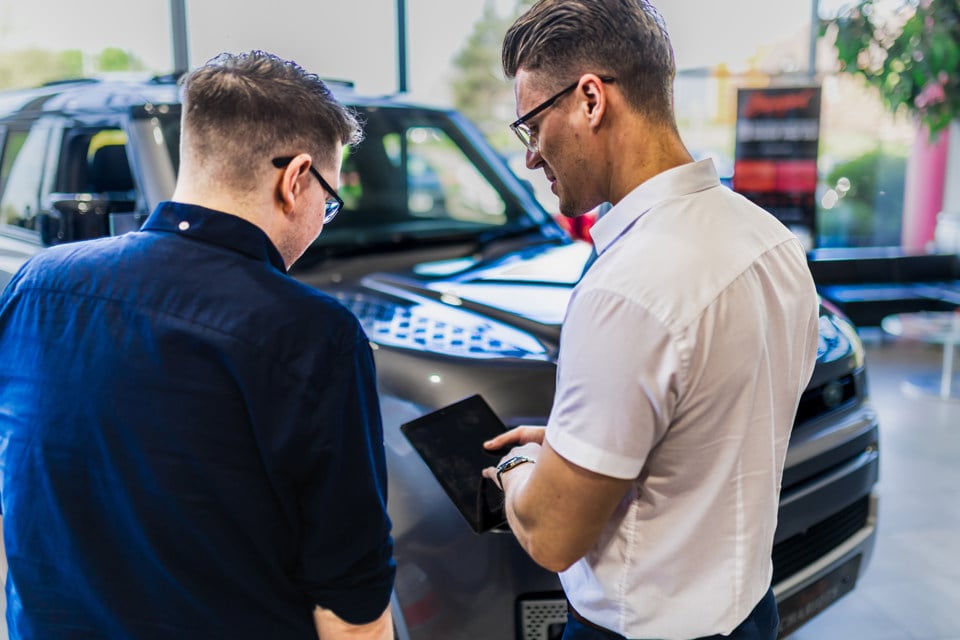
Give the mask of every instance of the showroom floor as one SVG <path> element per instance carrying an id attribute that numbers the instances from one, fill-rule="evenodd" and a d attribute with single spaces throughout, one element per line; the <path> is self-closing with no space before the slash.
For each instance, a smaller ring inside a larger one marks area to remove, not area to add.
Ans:
<path id="1" fill-rule="evenodd" d="M 888 339 L 865 333 L 869 388 L 881 423 L 878 536 L 872 561 L 855 590 L 791 636 L 789 640 L 960 640 L 960 454 L 960 400 L 945 400 L 935 397 L 920 398 L 904 393 L 901 385 L 907 377 L 940 371 L 942 350 L 938 346 Z"/>
<path id="2" fill-rule="evenodd" d="M 907 376 L 940 371 L 941 355 L 940 347 L 886 339 L 869 333 L 867 340 L 868 383 L 880 419 L 881 449 L 880 507 L 877 543 L 872 561 L 856 589 L 791 636 L 790 640 L 960 640 L 960 454 L 960 400 L 919 398 L 903 393 L 900 385 Z M 6 626 L 0 619 L 0 640 L 7 639 Z M 0 574 L 5 575 L 7 567 L 0 554 Z"/>

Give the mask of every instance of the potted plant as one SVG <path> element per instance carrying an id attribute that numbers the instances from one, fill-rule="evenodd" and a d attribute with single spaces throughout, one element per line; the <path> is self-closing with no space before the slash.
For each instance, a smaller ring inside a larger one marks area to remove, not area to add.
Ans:
<path id="1" fill-rule="evenodd" d="M 860 0 L 833 18 L 821 23 L 821 35 L 833 34 L 840 70 L 861 77 L 878 91 L 883 102 L 892 112 L 905 111 L 915 118 L 921 131 L 927 131 L 930 142 L 940 141 L 947 158 L 942 188 L 943 192 L 942 209 L 937 219 L 936 248 L 960 252 L 960 70 L 960 0 Z"/>

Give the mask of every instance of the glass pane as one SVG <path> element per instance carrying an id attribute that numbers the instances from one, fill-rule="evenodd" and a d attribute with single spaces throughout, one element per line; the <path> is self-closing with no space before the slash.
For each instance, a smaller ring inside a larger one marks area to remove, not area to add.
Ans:
<path id="1" fill-rule="evenodd" d="M 84 2 L 3 2 L 0 14 L 0 82 L 4 88 L 35 86 L 44 82 L 86 76 L 107 72 L 169 73 L 172 66 L 169 0 L 88 0 Z"/>
<path id="2" fill-rule="evenodd" d="M 408 108 L 367 108 L 362 113 L 365 137 L 361 143 L 345 151 L 340 178 L 340 192 L 345 202 L 344 213 L 321 234 L 318 244 L 334 244 L 346 242 L 385 243 L 410 242 L 423 238 L 462 237 L 511 223 L 525 224 L 528 213 L 513 200 L 508 201 L 502 184 L 494 182 L 496 175 L 459 128 L 444 113 Z"/>
<path id="3" fill-rule="evenodd" d="M 914 131 L 909 120 L 892 117 L 874 93 L 865 91 L 858 78 L 843 75 L 826 77 L 823 84 L 822 130 L 819 156 L 820 184 L 818 191 L 818 209 L 819 247 L 899 246 L 901 242 L 902 213 L 904 205 L 906 166 Z"/>
<path id="4" fill-rule="evenodd" d="M 76 127 L 68 130 L 64 137 L 58 171 L 53 190 L 60 193 L 97 193 L 109 191 L 124 191 L 132 189 L 132 177 L 124 149 L 127 144 L 127 137 L 124 131 L 116 128 L 105 129 Z M 109 188 L 120 183 L 124 188 Z M 112 156 L 115 161 L 108 161 Z"/>
<path id="5" fill-rule="evenodd" d="M 38 200 L 45 152 L 49 136 L 49 129 L 39 124 L 29 132 L 15 131 L 8 134 L 5 146 L 2 172 L 8 180 L 4 179 L 5 189 L 0 200 L 0 219 L 5 224 L 27 228 L 35 229 L 36 204 Z"/>
<path id="6" fill-rule="evenodd" d="M 2 160 L 0 160 L 0 193 L 2 193 L 3 189 L 6 184 L 14 162 L 21 150 L 26 139 L 27 135 L 27 131 L 11 131 L 6 136 L 4 142 L 4 147 L 2 153 Z"/>
<path id="7" fill-rule="evenodd" d="M 442 130 L 432 127 L 414 127 L 407 130 L 407 162 L 408 208 L 413 216 L 447 217 L 458 220 L 500 225 L 505 222 L 505 205 L 502 198 L 458 147 Z"/>
<path id="8" fill-rule="evenodd" d="M 913 129 L 906 120 L 892 117 L 882 105 L 878 96 L 864 87 L 857 78 L 841 74 L 824 76 L 820 79 L 822 94 L 817 162 L 816 215 L 815 247 L 899 246 L 904 196 L 904 179 Z M 732 73 L 720 68 L 703 72 L 679 74 L 675 87 L 678 124 L 687 147 L 696 159 L 713 157 L 722 182 L 731 187 L 734 170 L 737 93 L 738 88 L 796 86 L 809 82 L 808 78 L 796 76 L 768 76 L 757 73 Z"/>

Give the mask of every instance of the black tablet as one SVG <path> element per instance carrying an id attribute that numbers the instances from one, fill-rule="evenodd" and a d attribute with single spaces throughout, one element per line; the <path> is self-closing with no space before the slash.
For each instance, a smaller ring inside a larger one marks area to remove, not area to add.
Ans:
<path id="1" fill-rule="evenodd" d="M 482 477 L 481 473 L 484 468 L 497 465 L 503 452 L 489 453 L 483 447 L 484 442 L 506 431 L 504 424 L 480 395 L 474 395 L 401 425 L 401 430 L 422 458 L 454 504 L 476 532 L 484 532 L 505 522 L 502 495 L 494 483 Z"/>

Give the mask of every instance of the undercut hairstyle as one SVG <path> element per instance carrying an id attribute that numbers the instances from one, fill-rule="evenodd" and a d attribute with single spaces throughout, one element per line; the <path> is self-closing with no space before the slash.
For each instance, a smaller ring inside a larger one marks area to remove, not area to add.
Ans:
<path id="1" fill-rule="evenodd" d="M 673 49 L 662 17 L 647 0 L 540 0 L 514 22 L 505 35 L 502 50 L 502 68 L 508 78 L 514 78 L 520 69 L 537 73 L 546 85 L 544 90 L 557 91 L 586 73 L 613 77 L 631 107 L 652 121 L 676 128 L 673 106 L 673 85 L 676 69 Z"/>
<path id="2" fill-rule="evenodd" d="M 216 171 L 215 175 L 235 188 L 245 190 L 255 189 L 261 166 L 269 171 L 271 158 L 306 153 L 312 154 L 315 163 L 334 161 L 338 142 L 343 145 L 356 144 L 362 139 L 361 126 L 355 113 L 338 102 L 324 82 L 295 63 L 258 50 L 239 54 L 222 53 L 188 74 L 181 79 L 183 141 L 205 169 Z"/>

